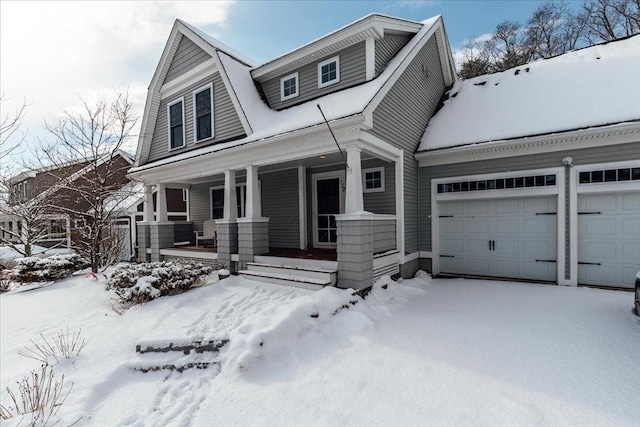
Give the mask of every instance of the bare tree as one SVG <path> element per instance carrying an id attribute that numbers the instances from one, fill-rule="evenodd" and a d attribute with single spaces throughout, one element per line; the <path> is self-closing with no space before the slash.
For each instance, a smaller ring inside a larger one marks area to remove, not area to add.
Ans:
<path id="1" fill-rule="evenodd" d="M 485 42 L 485 47 L 489 55 L 495 71 L 502 71 L 517 66 L 522 65 L 530 61 L 533 55 L 533 46 L 531 46 L 525 30 L 518 22 L 512 21 L 503 21 L 496 26 L 496 29 L 491 38 Z"/>
<path id="2" fill-rule="evenodd" d="M 538 7 L 528 21 L 526 29 L 528 41 L 527 43 L 532 50 L 532 59 L 549 58 L 566 52 L 576 47 L 583 33 L 583 26 L 577 14 L 572 13 L 564 2 L 560 3 L 548 2 Z"/>
<path id="3" fill-rule="evenodd" d="M 640 32 L 640 0 L 589 0 L 584 3 L 582 15 L 586 28 L 586 36 L 590 43 L 594 43 L 613 40 Z"/>
<path id="4" fill-rule="evenodd" d="M 460 69 L 459 76 L 464 79 L 470 78 L 489 73 L 491 70 L 492 65 L 487 51 L 484 47 L 484 44 L 477 36 L 463 44 L 461 52 L 463 62 L 460 65 Z"/>
<path id="5" fill-rule="evenodd" d="M 28 106 L 26 100 L 12 112 L 4 112 L 2 105 L 6 105 L 7 99 L 3 93 L 0 97 L 0 111 L 2 111 L 2 116 L 0 119 L 0 166 L 5 170 L 3 160 L 10 154 L 19 147 L 26 137 L 24 133 L 14 141 L 10 140 L 19 131 L 22 121 L 26 115 L 26 111 Z"/>
<path id="6" fill-rule="evenodd" d="M 137 120 L 127 91 L 118 91 L 110 99 L 103 97 L 91 104 L 82 99 L 81 111 L 64 110 L 57 121 L 44 123 L 53 138 L 50 142 L 40 141 L 38 158 L 54 172 L 72 164 L 82 165 L 82 169 L 68 177 L 61 177 L 57 186 L 55 203 L 51 208 L 78 221 L 78 227 L 74 228 L 73 246 L 79 254 L 87 258 L 91 264 L 92 271 L 96 272 L 118 259 L 121 244 L 119 240 L 121 234 L 114 230 L 114 223 L 125 199 L 131 196 L 131 186 L 127 185 L 126 173 L 131 166 L 130 157 L 120 149 L 130 139 Z"/>

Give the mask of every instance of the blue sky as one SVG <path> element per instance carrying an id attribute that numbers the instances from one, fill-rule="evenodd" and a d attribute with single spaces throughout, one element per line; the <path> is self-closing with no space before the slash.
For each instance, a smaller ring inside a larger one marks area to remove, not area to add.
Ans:
<path id="1" fill-rule="evenodd" d="M 456 50 L 468 39 L 491 32 L 500 21 L 507 20 L 525 21 L 542 2 L 538 1 L 320 1 L 282 1 L 154 2 L 150 1 L 32 2 L 2 0 L 0 4 L 0 89 L 4 97 L 1 114 L 8 114 L 25 99 L 30 105 L 22 127 L 29 141 L 50 136 L 42 129 L 43 120 L 54 121 L 62 108 L 71 109 L 78 107 L 80 98 L 90 101 L 101 94 L 108 94 L 117 88 L 128 87 L 138 114 L 142 115 L 147 88 L 175 19 L 180 18 L 203 30 L 238 51 L 261 63 L 294 49 L 370 13 L 380 13 L 418 21 L 439 14 L 443 16 L 452 49 Z"/>

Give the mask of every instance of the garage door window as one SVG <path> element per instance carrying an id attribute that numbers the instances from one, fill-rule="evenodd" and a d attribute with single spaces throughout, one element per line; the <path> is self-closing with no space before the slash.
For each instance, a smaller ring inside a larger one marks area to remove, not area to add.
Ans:
<path id="1" fill-rule="evenodd" d="M 437 189 L 437 193 L 465 192 L 470 191 L 498 190 L 507 189 L 522 188 L 556 186 L 556 174 L 538 175 L 518 177 L 505 178 L 485 180 L 480 180 L 457 182 L 438 184 Z"/>
<path id="2" fill-rule="evenodd" d="M 610 169 L 604 170 L 585 171 L 579 173 L 579 184 L 586 184 L 608 182 L 628 181 L 635 180 L 640 180 L 640 167 L 635 167 L 633 168 Z"/>

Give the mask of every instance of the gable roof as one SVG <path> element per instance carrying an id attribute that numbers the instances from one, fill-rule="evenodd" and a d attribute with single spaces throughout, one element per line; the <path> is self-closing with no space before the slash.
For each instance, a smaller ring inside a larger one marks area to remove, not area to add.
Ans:
<path id="1" fill-rule="evenodd" d="M 437 38 L 439 51 L 445 60 L 441 60 L 445 80 L 452 84 L 455 78 L 455 69 L 443 25 L 442 19 L 439 15 L 418 23 L 421 27 L 417 34 L 392 58 L 379 76 L 365 83 L 320 97 L 289 108 L 277 111 L 270 108 L 264 103 L 256 89 L 251 73 L 254 68 L 223 52 L 218 53 L 221 71 L 228 79 L 230 91 L 237 97 L 243 114 L 253 132 L 244 138 L 224 143 L 207 146 L 133 168 L 132 173 L 149 168 L 166 164 L 274 137 L 317 126 L 326 126 L 317 106 L 320 105 L 329 122 L 359 116 L 361 121 L 371 117 L 375 108 L 421 48 L 434 34 Z"/>
<path id="2" fill-rule="evenodd" d="M 449 92 L 442 108 L 430 120 L 417 151 L 429 151 L 473 144 L 510 140 L 636 121 L 640 121 L 640 35 L 570 52 L 550 59 L 540 60 L 502 72 L 457 82 Z"/>
<path id="3" fill-rule="evenodd" d="M 182 37 L 187 37 L 210 56 L 214 68 L 220 71 L 220 75 L 232 101 L 233 105 L 247 135 L 251 134 L 252 130 L 247 121 L 241 106 L 229 84 L 228 77 L 220 65 L 219 52 L 223 52 L 237 61 L 247 66 L 256 66 L 255 62 L 192 26 L 179 19 L 176 19 L 148 89 L 135 159 L 135 164 L 148 157 L 156 122 L 158 117 L 160 102 L 162 98 L 161 89 L 177 50 Z"/>

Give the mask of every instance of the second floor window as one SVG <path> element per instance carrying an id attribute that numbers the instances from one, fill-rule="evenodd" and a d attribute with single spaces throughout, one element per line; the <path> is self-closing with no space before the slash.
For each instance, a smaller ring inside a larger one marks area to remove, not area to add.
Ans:
<path id="1" fill-rule="evenodd" d="M 299 92 L 298 91 L 298 74 L 297 72 L 284 77 L 280 79 L 281 95 L 281 100 L 284 101 L 298 96 Z"/>
<path id="2" fill-rule="evenodd" d="M 339 56 L 334 57 L 319 63 L 318 66 L 318 88 L 320 88 L 336 83 L 340 81 L 340 75 Z"/>
<path id="3" fill-rule="evenodd" d="M 184 101 L 182 98 L 168 105 L 169 137 L 169 149 L 174 149 L 182 147 L 185 145 L 184 118 Z"/>
<path id="4" fill-rule="evenodd" d="M 195 91 L 194 92 L 194 132 L 196 142 L 211 138 L 213 135 L 213 88 L 212 83 Z"/>

